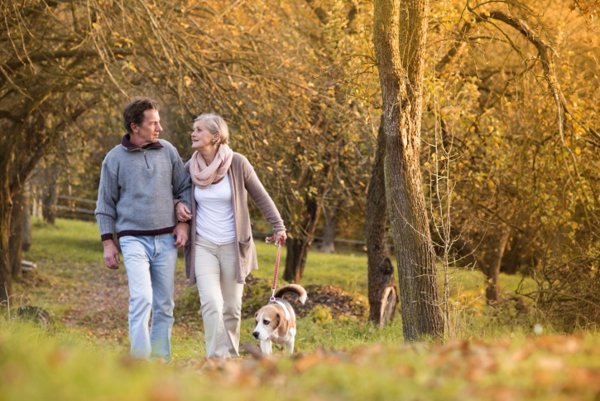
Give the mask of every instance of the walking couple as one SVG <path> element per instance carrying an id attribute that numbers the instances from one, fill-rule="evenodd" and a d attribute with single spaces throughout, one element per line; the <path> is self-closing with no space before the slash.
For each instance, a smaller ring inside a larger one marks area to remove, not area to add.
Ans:
<path id="1" fill-rule="evenodd" d="M 120 143 L 107 153 L 102 165 L 95 213 L 104 249 L 104 264 L 111 269 L 119 268 L 119 244 L 128 278 L 129 292 L 129 333 L 131 354 L 138 358 L 158 357 L 167 360 L 171 360 L 171 333 L 174 320 L 174 279 L 178 248 L 185 248 L 186 273 L 189 282 L 196 284 L 200 298 L 207 358 L 226 358 L 239 356 L 240 327 L 243 286 L 247 275 L 258 266 L 252 234 L 247 198 L 251 197 L 273 229 L 275 243 L 284 244 L 286 239 L 285 226 L 273 201 L 264 188 L 247 158 L 228 147 L 229 131 L 224 119 L 214 114 L 203 114 L 194 119 L 191 141 L 194 154 L 185 165 L 172 143 L 158 137 L 162 130 L 157 102 L 147 98 L 136 98 L 125 107 L 123 115 L 126 132 Z"/>

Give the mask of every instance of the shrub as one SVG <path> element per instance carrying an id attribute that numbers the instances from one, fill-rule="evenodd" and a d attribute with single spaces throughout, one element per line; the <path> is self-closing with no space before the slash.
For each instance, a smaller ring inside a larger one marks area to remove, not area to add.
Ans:
<path id="1" fill-rule="evenodd" d="M 556 329 L 571 332 L 577 329 L 591 329 L 600 327 L 600 276 L 598 255 L 590 254 L 569 259 L 565 257 L 558 257 L 547 260 L 533 275 L 538 285 L 538 290 L 531 294 L 534 298 L 539 309 Z"/>

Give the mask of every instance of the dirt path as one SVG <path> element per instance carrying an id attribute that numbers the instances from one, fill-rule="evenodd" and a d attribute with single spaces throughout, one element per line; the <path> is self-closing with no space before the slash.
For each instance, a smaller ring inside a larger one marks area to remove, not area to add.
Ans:
<path id="1" fill-rule="evenodd" d="M 69 265 L 40 261 L 38 270 L 28 274 L 25 278 L 28 283 L 28 292 L 36 305 L 53 305 L 54 319 L 67 326 L 83 330 L 88 336 L 122 343 L 127 341 L 128 286 L 126 273 L 122 264 L 118 270 L 111 270 L 103 267 L 101 263 L 81 263 Z M 366 305 L 340 289 L 332 286 L 318 286 L 312 285 L 306 287 L 310 297 L 305 305 L 295 304 L 298 316 L 302 317 L 308 315 L 318 304 L 330 310 L 332 318 L 344 315 L 365 318 Z M 175 313 L 175 329 L 184 335 L 196 335 L 201 328 L 201 320 L 198 312 L 199 304 L 196 292 L 186 284 L 185 274 L 180 263 L 176 272 Z M 243 311 L 244 319 L 253 316 L 256 310 L 267 301 L 271 286 L 267 281 L 249 277 L 245 289 Z"/>
<path id="2" fill-rule="evenodd" d="M 49 277 L 44 273 L 48 282 L 41 285 L 47 285 L 58 292 L 50 292 L 55 299 L 64 309 L 59 312 L 61 322 L 67 326 L 83 329 L 92 337 L 122 341 L 127 339 L 128 286 L 126 273 L 123 266 L 116 270 L 111 270 L 95 264 L 80 264 L 77 268 L 80 275 L 76 283 L 62 271 L 57 272 L 57 277 Z M 183 294 L 186 287 L 184 274 L 179 268 L 176 273 L 176 295 Z"/>

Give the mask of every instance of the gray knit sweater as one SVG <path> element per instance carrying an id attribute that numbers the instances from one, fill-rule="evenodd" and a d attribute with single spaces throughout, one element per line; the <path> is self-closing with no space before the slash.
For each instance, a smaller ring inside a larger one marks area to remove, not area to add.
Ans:
<path id="1" fill-rule="evenodd" d="M 121 143 L 108 152 L 102 164 L 95 215 L 103 240 L 111 238 L 115 231 L 118 237 L 126 235 L 156 235 L 172 232 L 176 222 L 174 210 L 174 200 L 181 200 L 191 207 L 191 184 L 180 156 L 174 146 L 165 140 L 160 140 L 143 148 L 139 148 L 129 142 L 129 136 L 125 135 Z"/>

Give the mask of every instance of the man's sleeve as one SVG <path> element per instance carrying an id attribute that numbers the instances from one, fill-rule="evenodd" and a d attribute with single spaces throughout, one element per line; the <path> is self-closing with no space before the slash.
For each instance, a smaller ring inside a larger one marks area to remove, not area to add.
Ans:
<path id="1" fill-rule="evenodd" d="M 173 188 L 173 194 L 175 203 L 184 202 L 191 211 L 191 180 L 187 169 L 178 153 L 175 150 L 175 160 L 173 164 L 173 178 L 172 182 Z"/>
<path id="2" fill-rule="evenodd" d="M 114 227 L 116 218 L 116 205 L 118 197 L 118 185 L 116 175 L 110 171 L 106 158 L 102 164 L 95 214 L 102 240 L 113 238 Z"/>

